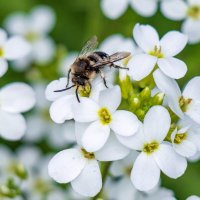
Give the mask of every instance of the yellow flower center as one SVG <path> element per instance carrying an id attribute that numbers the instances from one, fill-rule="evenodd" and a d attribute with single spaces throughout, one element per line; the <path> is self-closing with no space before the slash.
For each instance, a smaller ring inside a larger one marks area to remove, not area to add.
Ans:
<path id="1" fill-rule="evenodd" d="M 79 87 L 78 92 L 81 97 L 89 97 L 91 92 L 91 89 L 89 84 L 88 84 L 85 86 Z"/>
<path id="2" fill-rule="evenodd" d="M 196 5 L 192 6 L 188 9 L 188 11 L 187 12 L 189 17 L 193 18 L 194 19 L 199 19 L 200 17 L 200 6 Z"/>
<path id="3" fill-rule="evenodd" d="M 105 107 L 101 108 L 98 112 L 98 114 L 100 121 L 103 125 L 107 125 L 112 121 L 112 117 L 110 111 L 106 108 Z"/>
<path id="4" fill-rule="evenodd" d="M 178 144 L 183 143 L 181 142 L 187 138 L 187 133 L 184 133 L 180 134 L 176 134 L 174 141 L 175 144 Z"/>
<path id="5" fill-rule="evenodd" d="M 144 152 L 148 154 L 150 154 L 156 151 L 159 147 L 159 143 L 155 142 L 151 142 L 151 143 L 144 144 L 143 151 Z"/>
<path id="6" fill-rule="evenodd" d="M 88 159 L 94 159 L 95 157 L 94 153 L 88 152 L 83 148 L 81 150 L 84 157 Z"/>
<path id="7" fill-rule="evenodd" d="M 164 56 L 161 51 L 161 47 L 155 46 L 153 51 L 150 51 L 149 54 L 158 58 L 163 58 Z"/>
<path id="8" fill-rule="evenodd" d="M 0 57 L 4 57 L 5 53 L 2 47 L 0 47 Z"/>
<path id="9" fill-rule="evenodd" d="M 179 103 L 180 107 L 183 112 L 186 112 L 189 105 L 192 101 L 192 99 L 185 99 L 182 95 L 179 100 Z"/>
<path id="10" fill-rule="evenodd" d="M 30 32 L 26 33 L 25 37 L 29 42 L 33 42 L 37 40 L 38 40 L 39 37 L 37 33 L 33 32 Z"/>

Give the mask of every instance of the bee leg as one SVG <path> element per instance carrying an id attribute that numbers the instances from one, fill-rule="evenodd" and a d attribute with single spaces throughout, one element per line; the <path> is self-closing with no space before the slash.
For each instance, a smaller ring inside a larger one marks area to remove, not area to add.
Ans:
<path id="1" fill-rule="evenodd" d="M 69 84 L 69 80 L 71 71 L 71 69 L 69 69 L 67 77 L 67 83 L 66 88 L 67 88 Z"/>
<path id="2" fill-rule="evenodd" d="M 129 70 L 129 68 L 122 67 L 115 64 L 112 64 L 112 67 L 120 69 L 124 69 Z"/>
<path id="3" fill-rule="evenodd" d="M 80 101 L 78 93 L 78 89 L 79 87 L 78 88 L 77 86 L 76 90 L 75 94 L 76 92 L 76 97 L 79 103 L 80 103 Z"/>
<path id="4" fill-rule="evenodd" d="M 76 86 L 77 85 L 74 85 L 70 86 L 70 87 L 59 90 L 55 90 L 54 92 L 62 92 L 70 89 Z"/>
<path id="5" fill-rule="evenodd" d="M 105 87 L 108 88 L 105 77 L 104 73 L 100 70 L 99 71 L 100 75 L 103 80 Z"/>

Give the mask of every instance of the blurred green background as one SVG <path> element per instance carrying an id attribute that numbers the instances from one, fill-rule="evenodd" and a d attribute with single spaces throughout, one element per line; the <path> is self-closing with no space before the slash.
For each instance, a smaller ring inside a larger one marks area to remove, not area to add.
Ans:
<path id="1" fill-rule="evenodd" d="M 100 43 L 102 41 L 111 34 L 120 33 L 128 37 L 132 37 L 132 30 L 134 25 L 136 22 L 153 25 L 158 31 L 161 36 L 168 31 L 173 30 L 180 30 L 181 22 L 177 22 L 171 21 L 163 17 L 161 13 L 158 10 L 157 14 L 150 18 L 145 18 L 137 15 L 130 7 L 123 16 L 118 19 L 113 21 L 106 18 L 103 14 L 100 8 L 100 0 L 57 0 L 59 1 L 51 0 L 15 0 L 11 1 L 5 0 L 0 0 L 0 22 L 3 27 L 3 21 L 7 15 L 15 11 L 28 11 L 36 5 L 42 5 L 40 4 L 48 5 L 53 8 L 56 14 L 57 22 L 51 34 L 57 44 L 61 44 L 65 46 L 68 51 L 79 51 L 85 41 L 93 35 L 97 35 Z M 162 184 L 167 187 L 175 191 L 176 196 L 178 200 L 183 200 L 187 197 L 194 194 L 196 195 L 200 195 L 200 162 L 196 163 L 193 163 L 189 165 L 184 176 L 176 180 L 170 179 L 165 176 L 162 177 Z M 188 69 L 187 75 L 179 81 L 182 87 L 190 79 L 195 76 L 200 75 L 200 44 L 187 46 L 178 57 L 187 63 Z M 7 82 L 24 80 L 23 75 L 9 72 L 3 79 L 0 84 L 1 85 Z"/>

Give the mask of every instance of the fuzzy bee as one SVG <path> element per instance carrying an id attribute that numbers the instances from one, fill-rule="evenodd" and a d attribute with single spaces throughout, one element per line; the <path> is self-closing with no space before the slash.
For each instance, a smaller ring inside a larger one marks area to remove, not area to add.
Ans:
<path id="1" fill-rule="evenodd" d="M 70 89 L 74 87 L 76 87 L 76 96 L 79 103 L 80 101 L 78 94 L 78 91 L 79 87 L 83 87 L 83 88 L 89 85 L 91 90 L 91 81 L 95 78 L 97 74 L 99 74 L 103 80 L 105 86 L 107 87 L 105 76 L 102 70 L 106 66 L 123 69 L 129 69 L 127 68 L 121 67 L 113 63 L 115 62 L 123 59 L 131 55 L 130 54 L 129 52 L 118 52 L 111 55 L 108 55 L 107 53 L 100 51 L 95 51 L 96 48 L 98 43 L 97 41 L 97 37 L 93 36 L 84 46 L 81 51 L 79 55 L 71 66 L 68 72 L 67 79 L 67 83 L 66 88 L 59 90 L 53 91 L 56 92 L 62 92 Z M 70 87 L 69 84 L 70 76 L 71 74 L 71 80 L 72 84 Z"/>

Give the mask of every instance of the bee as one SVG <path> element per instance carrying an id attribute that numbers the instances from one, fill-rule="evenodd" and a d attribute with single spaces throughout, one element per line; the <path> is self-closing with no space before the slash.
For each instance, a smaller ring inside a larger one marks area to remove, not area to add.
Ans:
<path id="1" fill-rule="evenodd" d="M 60 90 L 56 90 L 53 92 L 62 92 L 70 89 L 74 87 L 76 87 L 76 91 L 75 91 L 78 102 L 80 102 L 79 96 L 78 93 L 79 87 L 83 87 L 83 88 L 89 85 L 89 86 L 91 90 L 91 81 L 95 78 L 97 74 L 99 74 L 103 81 L 106 88 L 108 88 L 106 82 L 105 76 L 102 70 L 103 70 L 105 66 L 128 70 L 128 68 L 121 67 L 113 63 L 115 62 L 123 59 L 131 55 L 130 54 L 129 52 L 118 52 L 111 55 L 108 55 L 107 53 L 100 51 L 95 51 L 96 48 L 98 44 L 96 35 L 95 37 L 94 35 L 90 40 L 86 42 L 79 55 L 71 66 L 68 72 L 67 79 L 67 83 L 66 88 Z M 71 74 L 71 80 L 72 84 L 70 87 L 69 84 L 70 76 Z"/>

